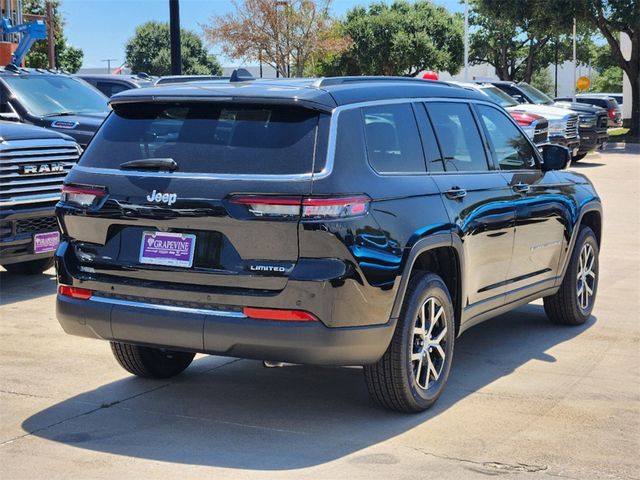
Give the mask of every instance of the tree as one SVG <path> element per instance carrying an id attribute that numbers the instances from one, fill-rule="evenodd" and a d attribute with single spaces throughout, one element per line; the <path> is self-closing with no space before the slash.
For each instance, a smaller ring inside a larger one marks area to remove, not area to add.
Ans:
<path id="1" fill-rule="evenodd" d="M 611 50 L 612 56 L 616 63 L 626 74 L 630 82 L 632 95 L 631 102 L 631 136 L 640 136 L 640 5 L 638 0 L 583 0 L 576 10 L 577 15 L 582 14 L 582 18 L 597 28 L 606 40 Z M 620 45 L 620 32 L 629 36 L 631 47 L 631 51 L 628 59 L 623 55 Z"/>
<path id="2" fill-rule="evenodd" d="M 531 85 L 532 85 L 543 92 L 553 97 L 554 93 L 554 83 L 546 68 L 542 68 L 533 73 L 531 80 Z"/>
<path id="3" fill-rule="evenodd" d="M 615 93 L 622 92 L 623 82 L 623 73 L 621 68 L 613 66 L 599 72 L 599 74 L 594 79 L 591 91 L 596 92 L 600 92 Z"/>
<path id="4" fill-rule="evenodd" d="M 74 73 L 80 69 L 84 55 L 81 49 L 68 45 L 63 31 L 64 25 L 64 20 L 59 12 L 60 0 L 52 0 L 52 6 L 54 11 L 53 20 L 53 24 L 55 44 L 56 66 L 60 69 Z M 48 68 L 49 64 L 48 61 L 47 40 L 41 40 L 34 43 L 25 59 L 27 66 L 35 68 Z M 23 9 L 25 14 L 38 15 L 45 15 L 46 11 L 46 4 L 45 0 L 23 0 Z"/>
<path id="5" fill-rule="evenodd" d="M 143 72 L 153 75 L 167 75 L 171 74 L 170 31 L 168 23 L 149 21 L 137 27 L 134 35 L 125 46 L 126 63 L 135 72 Z M 222 74 L 222 69 L 216 58 L 206 50 L 201 39 L 194 32 L 181 28 L 181 43 L 182 73 L 194 75 L 218 75 Z"/>
<path id="6" fill-rule="evenodd" d="M 391 75 L 414 76 L 421 71 L 426 70 L 447 71 L 454 74 L 459 71 L 463 63 L 463 23 L 460 15 L 451 15 L 445 8 L 433 5 L 430 1 L 422 0 L 411 3 L 404 0 L 397 0 L 390 5 L 381 2 L 372 4 L 367 8 L 357 7 L 349 11 L 342 25 L 342 35 L 350 38 L 351 44 L 343 53 L 325 58 L 319 67 L 320 73 L 327 75 L 347 74 L 354 75 Z"/>
<path id="7" fill-rule="evenodd" d="M 329 35 L 332 25 L 328 12 L 331 0 L 245 0 L 239 3 L 234 0 L 235 11 L 222 16 L 212 17 L 210 25 L 202 27 L 206 37 L 211 43 L 221 45 L 223 52 L 230 57 L 253 61 L 262 61 L 276 69 L 280 76 L 302 76 L 308 63 L 321 52 L 326 53 L 342 48 L 335 38 Z"/>
<path id="8" fill-rule="evenodd" d="M 556 45 L 558 43 L 559 61 L 571 57 L 571 43 L 567 33 L 571 31 L 573 19 L 572 9 L 567 7 L 565 3 L 554 0 L 472 0 L 472 8 L 470 22 L 474 30 L 470 37 L 470 55 L 471 63 L 488 63 L 494 66 L 499 79 L 531 82 L 534 73 L 554 62 Z M 581 28 L 583 34 L 579 46 L 578 58 L 588 57 L 587 51 L 590 43 L 586 40 L 591 32 Z"/>

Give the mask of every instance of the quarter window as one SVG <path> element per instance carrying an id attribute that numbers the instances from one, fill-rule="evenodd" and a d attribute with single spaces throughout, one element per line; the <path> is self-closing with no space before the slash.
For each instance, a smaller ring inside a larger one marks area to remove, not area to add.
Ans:
<path id="1" fill-rule="evenodd" d="M 413 110 L 410 104 L 400 104 L 396 105 L 381 105 L 362 109 L 366 142 L 369 161 L 372 167 L 379 173 L 425 173 L 425 165 L 420 138 Z"/>
<path id="2" fill-rule="evenodd" d="M 494 108 L 481 105 L 477 106 L 481 121 L 484 124 L 491 147 L 502 170 L 510 170 L 533 169 L 537 168 L 537 163 L 533 148 L 528 140 L 503 113 Z"/>
<path id="3" fill-rule="evenodd" d="M 483 144 L 476 123 L 468 105 L 464 103 L 427 103 L 427 109 L 439 142 L 445 165 L 446 171 L 484 171 L 488 170 L 487 160 Z"/>

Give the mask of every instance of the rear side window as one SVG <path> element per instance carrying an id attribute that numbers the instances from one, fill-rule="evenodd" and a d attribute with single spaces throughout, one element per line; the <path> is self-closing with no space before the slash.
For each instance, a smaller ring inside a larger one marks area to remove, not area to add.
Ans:
<path id="1" fill-rule="evenodd" d="M 476 123 L 468 105 L 463 103 L 427 103 L 427 110 L 431 119 L 442 153 L 446 171 L 484 171 L 489 169 L 483 144 Z"/>
<path id="2" fill-rule="evenodd" d="M 425 165 L 421 142 L 413 110 L 411 104 L 399 104 L 397 105 L 381 105 L 362 109 L 367 151 L 370 164 L 378 173 L 425 173 Z"/>
<path id="3" fill-rule="evenodd" d="M 316 133 L 319 113 L 307 109 L 288 106 L 199 103 L 169 104 L 160 103 L 140 104 L 118 104 L 89 145 L 79 164 L 86 166 L 118 169 L 121 163 L 137 159 L 154 158 L 172 158 L 177 162 L 179 172 L 190 172 L 228 174 L 250 174 L 269 175 L 312 173 Z"/>
<path id="4" fill-rule="evenodd" d="M 126 85 L 119 83 L 111 82 L 99 81 L 96 83 L 96 87 L 104 94 L 109 97 L 111 97 L 117 93 L 130 89 Z"/>

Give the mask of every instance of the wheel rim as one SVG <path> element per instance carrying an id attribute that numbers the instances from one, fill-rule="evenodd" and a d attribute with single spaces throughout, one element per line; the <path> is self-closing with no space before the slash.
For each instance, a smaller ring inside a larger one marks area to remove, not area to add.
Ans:
<path id="1" fill-rule="evenodd" d="M 430 297 L 423 304 L 416 318 L 412 338 L 411 363 L 413 373 L 417 386 L 426 391 L 433 383 L 438 381 L 444 369 L 446 357 L 446 339 L 447 329 L 445 308 L 435 297 Z"/>
<path id="2" fill-rule="evenodd" d="M 583 310 L 587 310 L 590 305 L 595 292 L 596 273 L 595 266 L 595 252 L 591 244 L 585 243 L 580 252 L 578 267 L 576 293 L 579 307 Z"/>

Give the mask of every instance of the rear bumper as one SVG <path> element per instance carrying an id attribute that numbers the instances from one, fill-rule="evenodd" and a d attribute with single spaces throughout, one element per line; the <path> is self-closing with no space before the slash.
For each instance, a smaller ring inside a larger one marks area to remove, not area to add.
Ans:
<path id="1" fill-rule="evenodd" d="M 80 300 L 57 295 L 57 318 L 66 333 L 86 337 L 159 347 L 237 357 L 320 365 L 362 365 L 376 362 L 384 353 L 391 339 L 395 326 L 395 320 L 382 325 L 358 327 L 327 327 L 319 322 L 292 322 L 257 320 L 247 318 L 239 311 L 208 310 L 199 308 L 177 307 L 95 296 L 88 300 Z"/>

